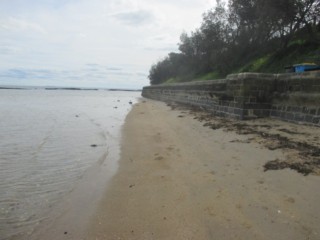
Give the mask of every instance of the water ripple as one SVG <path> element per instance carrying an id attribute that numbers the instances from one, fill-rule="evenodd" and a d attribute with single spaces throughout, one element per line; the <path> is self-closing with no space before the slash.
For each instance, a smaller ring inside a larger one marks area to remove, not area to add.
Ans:
<path id="1" fill-rule="evenodd" d="M 47 218 L 54 207 L 71 190 L 89 167 L 103 158 L 101 163 L 105 160 L 110 143 L 118 139 L 120 127 L 128 110 L 127 106 L 121 110 L 119 106 L 116 112 L 113 107 L 118 98 L 124 103 L 134 98 L 128 93 L 65 91 L 24 91 L 2 90 L 0 97 L 0 176 L 0 240 L 9 239 L 17 235 L 31 233 L 36 226 L 43 220 Z M 92 144 L 98 146 L 93 149 Z"/>

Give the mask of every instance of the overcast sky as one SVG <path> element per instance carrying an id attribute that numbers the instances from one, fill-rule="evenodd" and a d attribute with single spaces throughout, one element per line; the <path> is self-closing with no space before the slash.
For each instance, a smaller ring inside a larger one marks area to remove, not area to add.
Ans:
<path id="1" fill-rule="evenodd" d="M 180 34 L 184 31 L 189 32 L 199 27 L 203 13 L 215 4 L 215 0 L 0 0 L 0 85 L 70 86 L 81 87 L 138 88 L 149 84 L 148 73 L 151 65 L 171 51 L 177 51 Z"/>

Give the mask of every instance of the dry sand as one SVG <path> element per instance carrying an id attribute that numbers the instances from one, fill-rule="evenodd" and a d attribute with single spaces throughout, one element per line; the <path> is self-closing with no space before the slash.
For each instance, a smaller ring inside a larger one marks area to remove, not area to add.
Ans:
<path id="1" fill-rule="evenodd" d="M 121 158 L 118 172 L 113 178 L 91 222 L 86 239 L 90 240 L 101 239 L 213 239 L 221 240 L 226 239 L 320 239 L 320 179 L 317 166 L 307 176 L 290 169 L 264 171 L 266 163 L 275 160 L 282 162 L 297 162 L 317 159 L 319 128 L 295 125 L 274 120 L 261 120 L 241 122 L 242 126 L 238 127 L 239 122 L 220 119 L 209 119 L 204 113 L 193 113 L 181 108 L 172 110 L 164 103 L 148 100 L 143 100 L 132 108 L 133 109 L 127 117 L 123 132 L 123 142 Z M 314 147 L 305 151 L 313 151 L 308 155 L 293 143 L 302 142 Z M 274 139 L 277 134 L 285 138 Z M 289 143 L 290 147 L 285 145 L 284 140 Z"/>

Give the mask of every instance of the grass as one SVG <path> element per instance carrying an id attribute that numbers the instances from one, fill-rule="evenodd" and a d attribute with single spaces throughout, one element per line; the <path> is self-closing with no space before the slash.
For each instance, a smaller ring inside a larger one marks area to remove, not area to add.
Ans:
<path id="1" fill-rule="evenodd" d="M 194 78 L 189 77 L 185 78 L 178 77 L 170 78 L 163 83 L 164 84 L 168 84 L 184 82 L 197 81 L 204 81 L 220 79 L 223 77 L 217 72 L 211 72 Z"/>
<path id="2" fill-rule="evenodd" d="M 244 66 L 234 71 L 233 72 L 233 73 L 250 72 L 259 72 L 262 67 L 267 64 L 270 60 L 271 54 L 264 56 L 256 59 L 250 62 Z"/>
<path id="3" fill-rule="evenodd" d="M 313 43 L 308 42 L 304 40 L 296 40 L 290 43 L 286 49 L 282 49 L 274 53 L 263 56 L 255 59 L 251 61 L 242 67 L 234 70 L 232 73 L 249 72 L 279 73 L 285 72 L 285 67 L 300 63 L 307 62 L 313 63 L 320 64 L 320 46 Z"/>
<path id="4" fill-rule="evenodd" d="M 200 76 L 195 79 L 195 81 L 200 81 L 213 80 L 220 79 L 221 77 L 221 75 L 217 72 L 211 72 Z"/>
<path id="5" fill-rule="evenodd" d="M 229 74 L 234 73 L 248 72 L 273 73 L 284 73 L 286 68 L 284 67 L 306 62 L 311 63 L 315 63 L 320 66 L 320 44 L 314 41 L 302 38 L 304 37 L 300 35 L 300 39 L 298 38 L 291 41 L 286 48 L 277 50 L 276 52 L 269 53 L 251 60 L 239 68 L 234 69 L 230 69 Z M 220 74 L 216 71 L 214 72 L 210 72 L 196 77 L 188 76 L 171 78 L 166 81 L 165 84 L 174 83 L 194 81 L 202 81 L 220 79 L 225 77 L 225 75 Z"/>
<path id="6" fill-rule="evenodd" d="M 162 84 L 167 84 L 179 82 L 177 80 L 177 78 L 170 78 L 167 80 Z"/>

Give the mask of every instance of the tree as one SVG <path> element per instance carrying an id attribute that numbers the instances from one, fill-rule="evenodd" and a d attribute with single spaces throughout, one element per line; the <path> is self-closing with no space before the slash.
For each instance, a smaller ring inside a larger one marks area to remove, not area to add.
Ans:
<path id="1" fill-rule="evenodd" d="M 226 75 L 233 69 L 242 66 L 249 61 L 260 56 L 264 56 L 267 53 L 287 48 L 289 44 L 299 33 L 308 34 L 310 41 L 319 44 L 320 40 L 320 0 L 229 0 L 227 6 L 219 0 L 217 1 L 216 7 L 203 14 L 203 19 L 200 28 L 192 32 L 189 35 L 185 32 L 181 34 L 179 46 L 180 53 L 170 53 L 167 57 L 155 64 L 151 67 L 149 77 L 152 84 L 159 84 L 171 78 L 176 78 L 189 80 L 199 75 L 215 71 L 220 75 Z"/>

